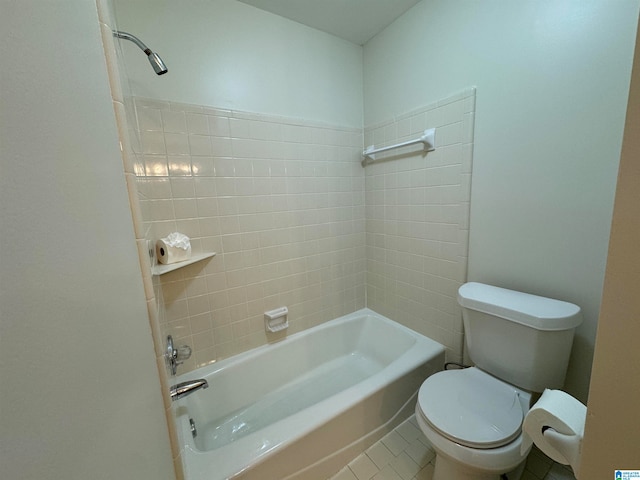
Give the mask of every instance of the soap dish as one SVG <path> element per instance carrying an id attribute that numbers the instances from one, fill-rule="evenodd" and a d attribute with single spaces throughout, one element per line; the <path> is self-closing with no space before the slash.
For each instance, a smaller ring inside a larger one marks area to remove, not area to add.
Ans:
<path id="1" fill-rule="evenodd" d="M 288 312 L 288 308 L 285 306 L 264 313 L 265 329 L 269 332 L 275 333 L 283 330 L 289 327 L 288 318 L 287 319 Z"/>

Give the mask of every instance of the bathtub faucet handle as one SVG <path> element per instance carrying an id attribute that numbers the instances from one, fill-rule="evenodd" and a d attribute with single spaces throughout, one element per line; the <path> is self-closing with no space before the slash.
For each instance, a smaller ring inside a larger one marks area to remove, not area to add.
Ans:
<path id="1" fill-rule="evenodd" d="M 191 347 L 187 345 L 177 346 L 177 360 L 181 362 L 185 360 L 191 357 L 192 351 Z"/>
<path id="2" fill-rule="evenodd" d="M 170 370 L 172 375 L 175 375 L 177 370 L 178 365 L 182 364 L 184 360 L 190 358 L 192 351 L 191 347 L 185 345 L 174 348 L 173 340 L 171 335 L 167 335 L 167 345 L 165 354 L 164 354 L 167 365 Z"/>

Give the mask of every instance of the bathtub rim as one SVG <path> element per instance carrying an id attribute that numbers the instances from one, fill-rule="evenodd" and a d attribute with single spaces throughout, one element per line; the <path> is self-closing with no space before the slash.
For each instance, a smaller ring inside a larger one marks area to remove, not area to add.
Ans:
<path id="1" fill-rule="evenodd" d="M 322 323 L 268 343 L 197 368 L 197 369 L 173 377 L 176 383 L 186 381 L 195 378 L 204 378 L 207 376 L 212 375 L 224 369 L 233 364 L 247 362 L 252 359 L 271 349 L 322 330 L 328 329 L 341 323 L 345 323 L 358 318 L 365 316 L 375 317 L 384 321 L 384 322 L 409 333 L 410 335 L 425 338 L 432 342 L 437 346 L 445 347 L 438 342 L 402 324 L 372 310 L 368 308 L 363 308 L 356 311 L 337 318 Z M 184 398 L 174 403 L 183 402 Z"/>

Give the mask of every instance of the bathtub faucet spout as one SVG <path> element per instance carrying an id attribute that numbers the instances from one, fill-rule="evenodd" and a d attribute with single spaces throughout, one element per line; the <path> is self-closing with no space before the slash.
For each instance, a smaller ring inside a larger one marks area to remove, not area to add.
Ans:
<path id="1" fill-rule="evenodd" d="M 208 382 L 203 379 L 198 379 L 184 382 L 174 385 L 170 387 L 170 397 L 174 401 L 187 396 L 196 391 L 200 389 L 208 388 Z"/>

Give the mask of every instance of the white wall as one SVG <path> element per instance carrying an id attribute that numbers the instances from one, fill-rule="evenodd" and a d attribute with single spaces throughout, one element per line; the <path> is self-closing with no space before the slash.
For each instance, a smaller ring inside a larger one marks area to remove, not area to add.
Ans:
<path id="1" fill-rule="evenodd" d="M 586 399 L 602 285 L 638 11 L 637 0 L 609 2 L 604 0 L 451 2 L 446 0 L 424 0 L 364 46 L 364 89 L 365 125 L 370 125 L 470 86 L 477 86 L 477 95 L 471 209 L 469 280 L 486 282 L 571 301 L 583 307 L 586 320 L 577 333 L 566 389 L 581 399 Z"/>
<path id="2" fill-rule="evenodd" d="M 170 101 L 299 118 L 355 127 L 362 127 L 362 47 L 233 0 L 195 0 L 186 4 L 170 0 L 138 0 L 134 2 L 115 0 L 117 20 L 120 29 L 134 34 L 160 55 L 168 66 L 169 74 L 157 78 L 142 53 L 130 42 L 123 46 L 134 95 Z"/>
<path id="3" fill-rule="evenodd" d="M 33 0 L 3 0 L 0 18 L 2 71 L 0 185 L 2 264 L 0 309 L 1 371 L 0 459 L 3 479 L 175 479 L 147 314 L 106 70 L 95 3 L 84 1 L 44 2 Z"/>

